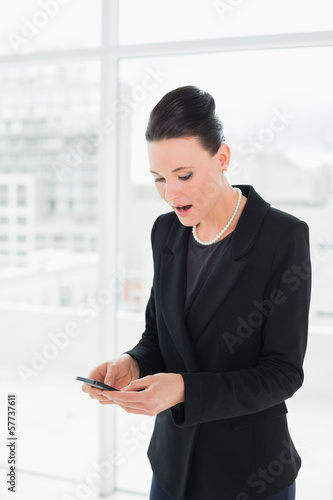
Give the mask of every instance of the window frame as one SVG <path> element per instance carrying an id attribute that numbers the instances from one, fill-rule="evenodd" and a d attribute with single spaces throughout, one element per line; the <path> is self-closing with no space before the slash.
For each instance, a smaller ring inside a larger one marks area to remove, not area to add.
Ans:
<path id="1" fill-rule="evenodd" d="M 189 40 L 173 42 L 127 45 L 118 45 L 118 0 L 102 0 L 102 13 L 101 26 L 102 34 L 100 47 L 69 50 L 60 50 L 3 56 L 0 57 L 0 66 L 27 65 L 35 63 L 47 63 L 67 60 L 90 60 L 99 61 L 101 65 L 100 98 L 100 120 L 108 118 L 115 124 L 114 131 L 108 135 L 108 141 L 103 141 L 100 146 L 98 166 L 98 192 L 99 282 L 100 288 L 104 287 L 106 277 L 117 276 L 117 270 L 118 204 L 119 126 L 119 117 L 111 104 L 119 100 L 120 91 L 119 87 L 118 68 L 119 62 L 124 59 L 171 56 L 175 55 L 180 56 L 219 52 L 265 50 L 333 46 L 333 31 L 294 33 L 224 38 Z M 117 300 L 115 296 L 113 302 L 101 311 L 99 319 L 99 346 L 101 358 L 116 356 L 117 337 L 116 315 L 117 311 Z M 102 407 L 99 413 L 99 460 L 103 463 L 110 455 L 110 450 L 115 448 L 116 421 L 111 408 Z M 102 480 L 100 495 L 107 495 L 116 490 L 115 473 Z M 102 110 L 110 110 L 107 117 Z M 107 169 L 102 167 L 108 165 Z"/>

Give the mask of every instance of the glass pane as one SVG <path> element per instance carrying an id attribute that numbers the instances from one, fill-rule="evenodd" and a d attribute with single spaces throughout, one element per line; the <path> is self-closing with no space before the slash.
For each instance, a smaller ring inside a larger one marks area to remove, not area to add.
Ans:
<path id="1" fill-rule="evenodd" d="M 0 55 L 10 55 L 57 49 L 59 50 L 78 49 L 99 46 L 101 39 L 101 0 L 42 0 L 38 3 L 34 0 L 17 0 L 6 5 L 6 15 L 1 16 L 0 23 Z"/>
<path id="2" fill-rule="evenodd" d="M 307 379 L 311 380 L 297 402 L 291 426 L 295 426 L 295 434 L 301 446 L 306 446 L 306 434 L 298 428 L 311 398 L 316 397 L 322 358 L 317 355 L 322 344 L 329 348 L 333 326 L 333 229 L 328 223 L 332 216 L 333 106 L 332 94 L 333 74 L 326 62 L 333 59 L 333 48 L 275 50 L 124 60 L 120 63 L 121 99 L 118 107 L 121 126 L 120 159 L 119 262 L 127 281 L 126 293 L 119 305 L 119 341 L 122 352 L 136 344 L 144 327 L 144 309 L 149 295 L 152 279 L 150 232 L 153 223 L 158 215 L 170 209 L 158 196 L 149 168 L 144 134 L 151 109 L 165 93 L 179 86 L 193 84 L 211 92 L 216 100 L 218 112 L 223 121 L 226 139 L 231 148 L 232 156 L 229 177 L 231 184 L 250 184 L 271 204 L 306 221 L 310 227 L 313 274 L 310 350 L 307 360 Z M 125 468 L 119 467 L 117 478 L 118 487 L 148 492 L 151 474 L 146 454 L 151 423 L 146 419 L 139 420 L 122 412 L 118 424 L 118 447 L 123 446 L 130 456 Z M 305 469 L 311 473 L 303 475 L 303 482 L 299 486 L 301 498 L 306 498 L 305 491 L 312 491 L 325 468 L 325 477 L 331 478 L 331 472 L 326 464 L 333 459 L 332 446 L 327 452 L 330 459 L 321 461 L 314 473 L 310 454 L 305 454 Z M 321 406 L 325 402 L 324 389 L 319 396 Z M 323 456 L 323 450 L 316 443 L 317 456 Z M 320 420 L 318 412 L 310 418 Z M 329 366 L 329 354 L 324 362 Z"/>
<path id="3" fill-rule="evenodd" d="M 81 385 L 74 380 L 77 375 L 85 376 L 98 362 L 98 313 L 97 194 L 97 149 L 95 133 L 99 115 L 99 90 L 100 68 L 98 61 L 6 67 L 0 72 L 0 130 L 0 225 L 1 243 L 0 306 L 2 322 L 1 374 L 0 383 L 1 394 L 11 391 L 18 393 L 18 456 L 20 470 L 25 471 L 22 486 L 27 498 L 33 498 L 36 492 L 30 484 L 39 474 L 68 480 L 68 493 L 75 493 L 75 481 L 83 480 L 94 470 L 92 465 L 98 455 L 98 405 L 94 405 L 81 391 Z M 44 498 L 51 497 L 45 489 Z"/>
<path id="4" fill-rule="evenodd" d="M 163 3 L 152 0 L 121 0 L 119 7 L 119 39 L 121 44 L 147 43 L 173 41 L 182 41 L 188 39 L 201 39 L 295 32 L 318 31 L 332 30 L 333 5 L 331 0 L 320 0 L 314 4 L 312 0 L 295 0 L 291 2 L 287 0 L 276 1 L 254 0 L 213 0 L 208 2 L 204 0 L 186 0 L 182 1 L 172 0 Z"/>

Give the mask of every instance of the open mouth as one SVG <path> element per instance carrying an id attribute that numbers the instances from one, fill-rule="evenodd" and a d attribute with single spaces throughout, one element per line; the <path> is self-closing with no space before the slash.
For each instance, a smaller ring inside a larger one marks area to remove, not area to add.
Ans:
<path id="1" fill-rule="evenodd" d="M 184 212 L 188 210 L 191 206 L 192 205 L 186 205 L 188 206 L 183 206 L 177 207 L 176 206 L 177 210 Z"/>
<path id="2" fill-rule="evenodd" d="M 185 206 L 179 206 L 175 207 L 176 210 L 179 215 L 184 216 L 189 212 L 192 207 L 192 205 L 187 205 Z"/>

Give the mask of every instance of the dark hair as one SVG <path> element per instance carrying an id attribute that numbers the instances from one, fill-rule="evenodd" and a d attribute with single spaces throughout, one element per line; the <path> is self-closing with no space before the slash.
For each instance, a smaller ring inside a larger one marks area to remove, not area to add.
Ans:
<path id="1" fill-rule="evenodd" d="M 213 155 L 216 153 L 221 145 L 225 140 L 223 133 L 223 126 L 221 121 L 216 113 L 216 108 L 214 98 L 208 93 L 194 86 L 184 86 L 168 92 L 156 105 L 151 112 L 145 135 L 147 141 L 152 142 L 167 139 L 194 136 L 198 138 L 203 148 Z"/>

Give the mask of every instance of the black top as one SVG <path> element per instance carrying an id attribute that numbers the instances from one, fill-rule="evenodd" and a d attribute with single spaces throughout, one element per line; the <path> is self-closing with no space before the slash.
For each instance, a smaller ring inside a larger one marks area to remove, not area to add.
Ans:
<path id="1" fill-rule="evenodd" d="M 189 238 L 187 257 L 187 267 L 186 290 L 184 309 L 184 317 L 186 318 L 191 307 L 198 293 L 214 268 L 217 263 L 222 257 L 227 249 L 232 239 L 233 231 L 221 240 L 214 244 L 207 246 L 202 245 L 196 242 L 191 234 Z"/>

